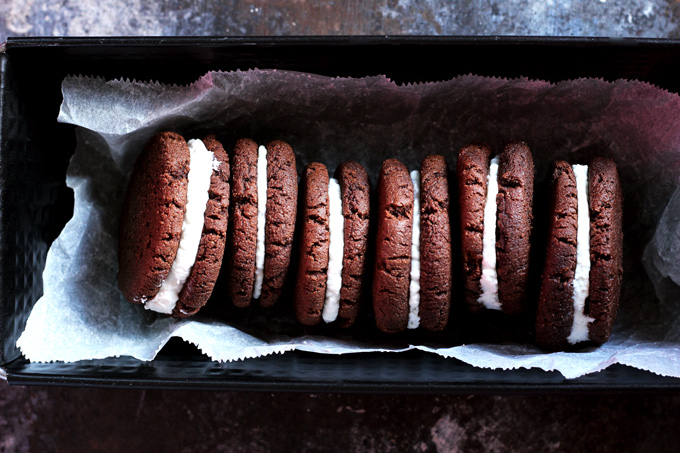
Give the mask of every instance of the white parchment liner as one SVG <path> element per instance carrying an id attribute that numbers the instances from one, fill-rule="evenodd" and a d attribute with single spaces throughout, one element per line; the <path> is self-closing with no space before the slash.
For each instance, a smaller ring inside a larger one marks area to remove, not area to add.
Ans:
<path id="1" fill-rule="evenodd" d="M 641 82 L 583 79 L 553 84 L 538 81 L 462 76 L 446 82 L 399 86 L 384 77 L 332 78 L 291 72 L 254 70 L 245 72 L 209 73 L 190 86 L 168 86 L 163 84 L 69 76 L 62 83 L 63 101 L 58 121 L 77 125 L 78 146 L 68 169 L 67 183 L 75 192 L 74 215 L 49 251 L 44 276 L 44 296 L 38 301 L 17 344 L 30 361 L 68 361 L 126 355 L 150 361 L 173 335 L 195 344 L 213 360 L 226 361 L 254 357 L 296 349 L 331 354 L 365 351 L 397 351 L 416 348 L 455 358 L 476 366 L 502 369 L 538 367 L 573 378 L 620 363 L 680 378 L 680 193 L 671 198 L 680 178 L 680 97 Z M 203 316 L 179 321 L 150 313 L 125 301 L 116 286 L 116 242 L 118 218 L 129 173 L 138 153 L 152 134 L 162 130 L 176 130 L 189 138 L 202 136 L 203 132 L 215 132 L 227 143 L 245 135 L 261 142 L 276 138 L 290 142 L 296 151 L 299 168 L 313 160 L 324 162 L 332 172 L 342 161 L 353 159 L 365 164 L 374 185 L 382 159 L 393 157 L 402 159 L 410 169 L 417 169 L 423 156 L 433 153 L 444 154 L 453 169 L 458 148 L 470 142 L 486 142 L 496 150 L 514 138 L 527 141 L 535 155 L 537 183 L 546 178 L 551 161 L 560 158 L 577 163 L 597 154 L 616 159 L 625 190 L 625 278 L 622 303 L 612 337 L 604 346 L 576 352 L 546 354 L 530 344 L 410 345 L 379 337 L 289 336 L 280 331 L 233 325 Z"/>

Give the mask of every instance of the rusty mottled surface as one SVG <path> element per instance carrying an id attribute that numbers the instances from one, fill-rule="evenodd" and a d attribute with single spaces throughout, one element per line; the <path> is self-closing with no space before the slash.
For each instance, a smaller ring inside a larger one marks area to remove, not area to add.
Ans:
<path id="1" fill-rule="evenodd" d="M 0 380 L 0 452 L 55 451 L 226 451 L 233 452 L 300 451 L 450 452 L 463 451 L 498 452 L 505 451 L 545 452 L 558 451 L 676 451 L 680 441 L 680 396 L 488 396 L 324 395 L 10 387 Z M 529 0 L 431 1 L 399 0 L 303 1 L 264 0 L 242 1 L 171 0 L 152 2 L 137 0 L 1 0 L 0 5 L 0 42 L 11 36 L 204 35 L 309 35 L 366 34 L 553 35 L 679 38 L 680 2 L 673 0 L 563 0 Z"/>
<path id="2" fill-rule="evenodd" d="M 343 395 L 291 394 L 48 388 L 10 388 L 3 381 L 0 385 L 0 451 L 145 451 L 207 452 L 220 451 L 257 453 L 273 451 L 404 452 L 495 452 L 512 451 L 535 452 L 580 451 L 597 452 L 620 451 L 675 451 L 680 442 L 680 432 L 675 427 L 680 416 L 680 396 L 475 396 Z"/>
<path id="3" fill-rule="evenodd" d="M 680 3 L 675 0 L 482 0 L 473 2 L 462 0 L 348 0 L 344 1 L 326 0 L 254 0 L 250 1 L 228 0 L 170 0 L 151 2 L 136 0 L 3 0 L 0 4 L 0 42 L 8 36 L 183 35 L 353 35 L 379 34 L 483 35 L 488 34 L 515 35 L 539 35 L 679 37 Z"/>

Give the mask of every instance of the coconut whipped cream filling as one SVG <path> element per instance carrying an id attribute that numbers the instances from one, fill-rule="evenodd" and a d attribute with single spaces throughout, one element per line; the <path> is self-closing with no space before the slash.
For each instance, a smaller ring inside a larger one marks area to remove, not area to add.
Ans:
<path id="1" fill-rule="evenodd" d="M 255 276 L 253 298 L 258 299 L 261 294 L 263 284 L 265 251 L 265 233 L 266 215 L 267 193 L 267 151 L 264 145 L 258 148 L 257 171 L 257 194 L 258 198 L 257 207 L 257 226 Z"/>
<path id="2" fill-rule="evenodd" d="M 497 201 L 498 187 L 498 177 L 499 157 L 495 156 L 490 162 L 487 186 L 487 196 L 484 209 L 483 228 L 482 272 L 480 280 L 481 293 L 477 301 L 482 304 L 488 309 L 497 310 L 501 310 L 501 305 L 498 296 L 498 284 L 496 248 Z"/>
<path id="3" fill-rule="evenodd" d="M 414 169 L 410 174 L 413 185 L 413 192 L 414 196 L 413 207 L 413 223 L 412 234 L 411 257 L 410 281 L 409 290 L 409 315 L 407 329 L 415 329 L 419 327 L 420 321 L 419 313 L 420 293 L 420 172 Z"/>
<path id="4" fill-rule="evenodd" d="M 590 253 L 589 249 L 590 241 L 590 222 L 588 196 L 588 165 L 572 165 L 575 176 L 577 189 L 577 233 L 576 256 L 576 265 L 573 282 L 573 296 L 572 296 L 574 311 L 571 333 L 567 339 L 570 345 L 589 340 L 589 325 L 594 319 L 585 314 L 585 303 L 589 293 Z"/>
<path id="5" fill-rule="evenodd" d="M 189 140 L 190 157 L 186 206 L 178 250 L 168 275 L 154 298 L 147 300 L 144 308 L 158 312 L 169 314 L 173 311 L 179 298 L 180 293 L 188 277 L 195 262 L 202 235 L 205 217 L 205 212 L 208 200 L 212 173 L 215 168 L 214 159 L 214 153 L 209 152 L 201 140 Z"/>
<path id="6" fill-rule="evenodd" d="M 340 186 L 338 182 L 335 178 L 330 178 L 328 188 L 329 222 L 329 254 L 326 287 L 325 300 L 322 312 L 322 318 L 327 323 L 333 322 L 338 318 L 340 295 L 342 284 L 343 254 L 344 252 L 344 219 L 342 211 L 342 202 Z"/>

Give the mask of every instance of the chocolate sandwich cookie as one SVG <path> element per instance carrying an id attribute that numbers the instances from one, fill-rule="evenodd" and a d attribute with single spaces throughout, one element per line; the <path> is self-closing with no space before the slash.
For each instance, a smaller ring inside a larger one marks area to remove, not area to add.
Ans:
<path id="1" fill-rule="evenodd" d="M 461 149 L 458 156 L 457 171 L 460 202 L 461 240 L 465 301 L 471 311 L 476 312 L 486 309 L 500 310 L 511 315 L 521 312 L 525 305 L 529 273 L 530 238 L 533 218 L 532 214 L 534 167 L 532 155 L 527 145 L 521 141 L 508 144 L 500 155 L 491 159 L 491 150 L 485 145 L 470 145 Z"/>
<path id="2" fill-rule="evenodd" d="M 403 164 L 396 160 L 388 160 L 383 163 L 378 182 L 378 209 L 375 269 L 373 287 L 374 312 L 377 326 L 382 332 L 391 333 L 422 327 L 431 330 L 441 330 L 447 325 L 450 303 L 451 277 L 451 248 L 447 164 L 442 156 L 429 156 L 423 162 L 420 171 L 409 172 Z"/>
<path id="3" fill-rule="evenodd" d="M 144 304 L 145 308 L 180 318 L 195 314 L 209 299 L 219 272 L 223 255 L 228 221 L 229 191 L 229 160 L 220 143 L 212 135 L 203 140 L 191 140 L 187 143 L 181 135 L 171 132 L 163 132 L 152 137 L 137 160 L 128 186 L 119 228 L 119 247 L 118 252 L 119 268 L 118 281 L 120 289 L 130 302 Z"/>
<path id="4" fill-rule="evenodd" d="M 563 161 L 555 162 L 552 172 L 552 193 L 545 266 L 542 277 L 536 320 L 536 343 L 546 350 L 563 350 L 582 342 L 601 344 L 608 340 L 618 308 L 623 271 L 622 264 L 622 193 L 615 163 L 610 159 L 596 158 L 588 165 L 570 165 Z"/>
<path id="5" fill-rule="evenodd" d="M 319 163 L 312 163 L 305 168 L 301 180 L 302 223 L 300 260 L 295 291 L 294 308 L 297 319 L 304 325 L 316 325 L 323 319 L 327 323 L 336 322 L 342 327 L 350 327 L 355 321 L 358 313 L 365 267 L 365 256 L 368 238 L 370 199 L 368 176 L 362 166 L 355 162 L 345 162 L 336 171 L 337 179 L 329 179 L 326 167 Z"/>
<path id="6" fill-rule="evenodd" d="M 239 307 L 249 306 L 252 299 L 257 299 L 262 307 L 271 307 L 279 297 L 288 272 L 295 225 L 297 204 L 297 172 L 294 152 L 289 145 L 281 141 L 274 141 L 265 146 L 259 146 L 251 139 L 240 139 L 235 146 L 232 161 L 232 235 L 230 244 L 229 279 L 229 294 L 234 304 Z"/>

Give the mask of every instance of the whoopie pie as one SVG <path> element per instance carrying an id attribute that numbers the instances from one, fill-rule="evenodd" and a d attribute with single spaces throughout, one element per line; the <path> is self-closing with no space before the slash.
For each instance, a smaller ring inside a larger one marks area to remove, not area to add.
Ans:
<path id="1" fill-rule="evenodd" d="M 490 147 L 483 145 L 471 145 L 463 147 L 458 154 L 457 172 L 460 206 L 462 264 L 465 300 L 470 311 L 477 312 L 488 309 L 501 311 L 512 316 L 523 311 L 526 305 L 529 269 L 530 244 L 533 216 L 532 212 L 533 200 L 534 165 L 532 155 L 526 143 L 514 142 L 507 145 L 499 155 L 492 158 Z"/>
<path id="2" fill-rule="evenodd" d="M 118 256 L 119 266 L 118 283 L 123 294 L 130 302 L 142 304 L 148 309 L 180 318 L 195 314 L 209 299 L 219 273 L 225 245 L 228 222 L 229 192 L 229 159 L 220 142 L 214 136 L 186 141 L 179 133 L 163 132 L 151 137 L 135 164 L 127 190 L 120 222 Z"/>
<path id="3" fill-rule="evenodd" d="M 236 142 L 232 158 L 232 223 L 228 262 L 228 294 L 236 307 L 248 307 L 252 300 L 258 300 L 262 307 L 272 307 L 280 296 L 289 268 L 296 218 L 298 187 L 295 155 L 291 146 L 282 141 L 273 141 L 265 146 L 260 146 L 251 139 L 241 139 Z"/>
<path id="4" fill-rule="evenodd" d="M 375 270 L 373 278 L 373 298 L 375 321 L 379 330 L 390 334 L 420 327 L 436 332 L 447 326 L 451 296 L 451 238 L 449 212 L 448 168 L 445 159 L 441 156 L 431 155 L 423 160 L 420 171 L 414 170 L 410 174 L 404 164 L 394 159 L 385 160 L 379 173 Z"/>
<path id="5" fill-rule="evenodd" d="M 306 166 L 301 177 L 301 203 L 302 217 L 299 265 L 295 289 L 294 304 L 295 315 L 299 322 L 305 325 L 316 325 L 322 320 L 326 323 L 336 322 L 340 327 L 349 327 L 356 321 L 360 303 L 365 272 L 365 256 L 368 243 L 370 204 L 370 187 L 367 173 L 361 165 L 355 162 L 345 162 L 338 167 L 335 178 L 329 178 L 327 168 L 322 163 L 312 163 Z"/>
<path id="6" fill-rule="evenodd" d="M 617 169 L 613 159 L 595 158 L 587 165 L 571 165 L 564 161 L 558 161 L 553 165 L 551 178 L 552 188 L 546 257 L 537 309 L 535 332 L 537 344 L 546 350 L 562 350 L 570 348 L 579 343 L 601 344 L 608 341 L 617 312 L 620 296 L 623 271 L 622 262 L 623 235 L 622 230 L 622 193 Z"/>

